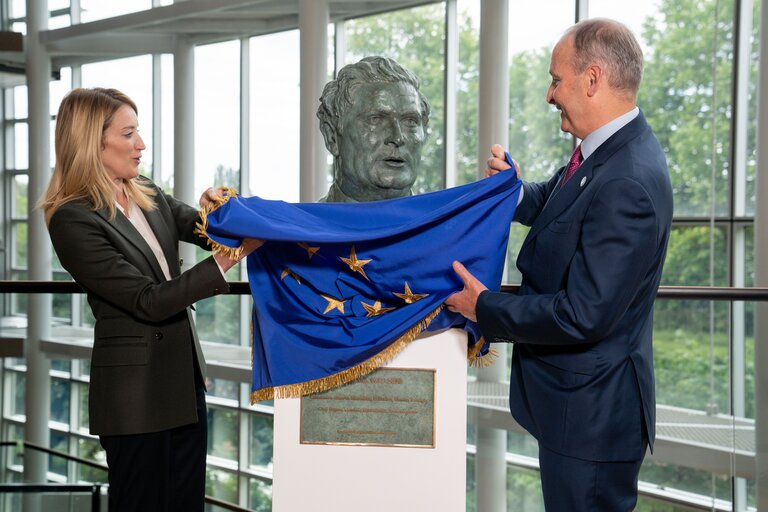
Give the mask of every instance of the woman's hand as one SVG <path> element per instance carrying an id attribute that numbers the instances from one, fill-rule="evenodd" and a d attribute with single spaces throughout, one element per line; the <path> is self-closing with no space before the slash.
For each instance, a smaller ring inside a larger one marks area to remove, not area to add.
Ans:
<path id="1" fill-rule="evenodd" d="M 228 190 L 222 187 L 216 188 L 210 187 L 201 194 L 199 201 L 200 208 L 209 210 L 216 206 L 222 204 L 224 201 L 225 196 Z"/>
<path id="2" fill-rule="evenodd" d="M 231 258 L 223 254 L 218 253 L 214 255 L 214 258 L 223 272 L 227 271 L 265 243 L 263 240 L 248 238 L 243 240 L 241 246 L 242 250 L 237 258 Z"/>

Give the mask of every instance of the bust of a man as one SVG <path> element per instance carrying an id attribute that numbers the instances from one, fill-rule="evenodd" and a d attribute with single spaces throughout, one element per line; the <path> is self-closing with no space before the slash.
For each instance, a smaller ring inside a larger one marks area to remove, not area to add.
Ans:
<path id="1" fill-rule="evenodd" d="M 336 79 L 326 84 L 320 99 L 321 103 L 317 113 L 326 147 L 334 157 L 333 183 L 321 202 L 362 202 L 408 196 L 416 179 L 421 157 L 421 150 L 426 137 L 430 108 L 426 99 L 419 91 L 419 79 L 392 59 L 381 57 L 367 57 L 356 63 L 345 66 L 340 70 Z"/>

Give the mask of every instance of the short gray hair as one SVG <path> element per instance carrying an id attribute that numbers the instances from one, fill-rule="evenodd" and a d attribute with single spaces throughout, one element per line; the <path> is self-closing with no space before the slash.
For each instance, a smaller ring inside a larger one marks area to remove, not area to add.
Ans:
<path id="1" fill-rule="evenodd" d="M 376 56 L 362 58 L 358 63 L 346 65 L 340 70 L 336 79 L 327 83 L 323 90 L 320 100 L 320 105 L 316 114 L 322 125 L 333 127 L 340 135 L 341 127 L 339 121 L 345 109 L 353 104 L 352 98 L 356 88 L 362 84 L 375 83 L 406 83 L 414 87 L 419 98 L 423 127 L 427 127 L 431 108 L 425 96 L 419 91 L 420 81 L 413 73 L 403 67 L 394 60 L 386 57 Z"/>
<path id="2" fill-rule="evenodd" d="M 639 44 L 633 33 L 626 26 L 619 22 L 604 18 L 595 18 L 581 21 L 566 31 L 564 37 L 573 37 L 574 50 L 573 68 L 577 73 L 581 73 L 592 63 L 599 63 L 606 72 L 606 77 L 609 85 L 614 89 L 628 94 L 635 97 L 638 92 L 643 72 L 643 55 Z"/>

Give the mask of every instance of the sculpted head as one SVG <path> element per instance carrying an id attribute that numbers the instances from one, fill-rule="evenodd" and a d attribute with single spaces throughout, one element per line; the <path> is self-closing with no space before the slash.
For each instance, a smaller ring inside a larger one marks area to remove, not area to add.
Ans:
<path id="1" fill-rule="evenodd" d="M 326 85 L 320 99 L 321 103 L 317 113 L 327 149 L 334 157 L 333 184 L 328 194 L 320 201 L 337 202 L 358 202 L 408 196 L 415 181 L 421 158 L 421 150 L 425 140 L 430 110 L 427 100 L 419 91 L 419 79 L 392 59 L 381 57 L 366 57 L 360 61 L 342 68 L 335 79 Z"/>

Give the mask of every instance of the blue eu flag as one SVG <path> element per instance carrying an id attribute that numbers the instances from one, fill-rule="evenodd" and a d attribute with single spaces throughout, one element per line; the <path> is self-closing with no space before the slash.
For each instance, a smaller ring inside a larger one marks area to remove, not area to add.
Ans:
<path id="1" fill-rule="evenodd" d="M 207 236 L 216 250 L 235 251 L 243 238 L 256 238 L 268 241 L 248 257 L 248 276 L 253 300 L 252 403 L 276 397 L 294 397 L 328 389 L 361 377 L 386 363 L 422 332 L 461 326 L 471 334 L 470 355 L 486 350 L 476 325 L 442 307 L 446 298 L 464 287 L 450 266 L 455 259 L 462 262 L 475 276 L 493 291 L 500 287 L 511 219 L 516 207 L 521 184 L 514 172 L 504 172 L 468 185 L 405 198 L 363 203 L 291 203 L 233 196 L 226 203 L 203 216 L 199 231 Z"/>

